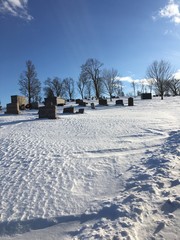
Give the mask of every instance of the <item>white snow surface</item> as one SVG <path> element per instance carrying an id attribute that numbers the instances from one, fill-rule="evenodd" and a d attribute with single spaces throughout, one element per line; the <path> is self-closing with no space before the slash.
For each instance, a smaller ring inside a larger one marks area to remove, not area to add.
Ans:
<path id="1" fill-rule="evenodd" d="M 123 99 L 126 106 L 116 106 L 114 101 L 107 106 L 100 106 L 95 102 L 96 108 L 91 110 L 90 103 L 85 108 L 85 114 L 62 114 L 63 107 L 57 107 L 58 119 L 53 120 L 47 119 L 39 119 L 37 110 L 22 111 L 20 115 L 8 115 L 0 112 L 0 240 L 63 240 L 75 239 L 150 240 L 162 239 L 178 240 L 180 235 L 180 97 L 168 97 L 163 100 L 156 98 L 149 100 L 134 99 L 134 107 L 127 106 L 127 98 Z M 78 110 L 78 105 L 73 103 L 68 103 L 75 106 Z"/>

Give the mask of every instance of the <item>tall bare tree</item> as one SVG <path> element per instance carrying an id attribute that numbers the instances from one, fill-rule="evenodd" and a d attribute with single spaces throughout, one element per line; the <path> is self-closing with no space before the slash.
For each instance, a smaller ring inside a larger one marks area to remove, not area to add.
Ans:
<path id="1" fill-rule="evenodd" d="M 37 73 L 35 69 L 35 67 L 31 60 L 27 60 L 29 61 L 26 61 L 26 71 L 23 72 L 20 76 L 19 83 L 18 81 L 19 87 L 20 85 L 19 91 L 28 98 L 28 102 L 30 105 L 32 101 L 37 100 L 38 100 L 40 94 L 41 88 L 41 83 L 37 77 Z"/>
<path id="2" fill-rule="evenodd" d="M 162 60 L 160 61 L 154 61 L 147 69 L 147 78 L 149 78 L 153 79 L 154 83 L 155 91 L 156 91 L 160 94 L 162 101 L 165 92 L 168 91 L 169 87 L 169 83 L 172 79 L 172 68 L 170 63 L 166 61 Z"/>
<path id="3" fill-rule="evenodd" d="M 74 80 L 73 79 L 69 77 L 70 78 L 66 78 L 62 81 L 64 81 L 65 90 L 67 97 L 71 100 L 73 97 L 75 88 L 74 90 Z"/>
<path id="4" fill-rule="evenodd" d="M 98 99 L 103 92 L 103 88 L 102 79 L 100 75 L 101 71 L 101 67 L 104 65 L 99 61 L 97 59 L 89 58 L 86 62 L 86 63 L 81 66 L 81 74 L 87 78 L 87 79 L 92 80 L 96 97 Z"/>
<path id="5" fill-rule="evenodd" d="M 89 99 L 92 97 L 92 81 L 91 80 L 87 80 L 86 86 L 85 89 L 85 93 Z"/>
<path id="6" fill-rule="evenodd" d="M 148 88 L 149 88 L 151 94 L 152 92 L 154 83 L 154 79 L 150 78 L 151 79 L 147 79 Z"/>
<path id="7" fill-rule="evenodd" d="M 84 99 L 85 90 L 87 85 L 88 79 L 82 74 L 81 73 L 77 82 L 77 88 L 80 94 L 82 99 Z"/>
<path id="8" fill-rule="evenodd" d="M 64 81 L 63 81 L 59 78 L 57 77 L 52 78 L 54 79 L 48 78 L 45 82 L 44 92 L 46 97 L 64 97 L 65 94 L 65 90 Z"/>
<path id="9" fill-rule="evenodd" d="M 105 87 L 105 91 L 109 94 L 110 98 L 111 102 L 112 101 L 112 97 L 115 92 L 117 84 L 117 81 L 118 71 L 112 68 L 113 69 L 104 69 L 102 75 L 103 83 Z"/>
<path id="10" fill-rule="evenodd" d="M 136 95 L 136 90 L 137 82 L 136 84 L 135 80 L 132 80 L 131 84 L 133 89 L 134 94 L 134 98 Z"/>
<path id="11" fill-rule="evenodd" d="M 169 83 L 169 89 L 172 94 L 176 96 L 179 95 L 180 95 L 180 79 L 173 78 Z"/>

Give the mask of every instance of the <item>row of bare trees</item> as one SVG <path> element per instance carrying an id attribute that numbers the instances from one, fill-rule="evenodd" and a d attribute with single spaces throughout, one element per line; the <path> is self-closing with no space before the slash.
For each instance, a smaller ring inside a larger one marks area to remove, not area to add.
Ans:
<path id="1" fill-rule="evenodd" d="M 118 71 L 114 69 L 102 69 L 103 64 L 96 59 L 88 59 L 81 67 L 81 71 L 78 80 L 75 82 L 73 78 L 69 77 L 62 80 L 61 78 L 57 77 L 51 78 L 47 78 L 44 83 L 44 89 L 43 87 L 45 97 L 61 97 L 71 99 L 75 96 L 75 90 L 78 91 L 82 99 L 86 98 L 84 97 L 90 98 L 93 96 L 98 99 L 104 95 L 104 94 L 109 95 L 112 100 L 112 95 L 118 95 L 118 96 L 123 94 L 122 87 L 122 82 L 117 79 L 118 75 Z M 19 83 L 20 89 L 19 87 L 20 92 L 28 98 L 29 103 L 40 100 L 41 84 L 40 80 L 37 77 L 37 73 L 34 64 L 29 59 L 26 63 L 26 70 L 20 76 Z"/>
<path id="2" fill-rule="evenodd" d="M 123 86 L 116 69 L 103 69 L 103 63 L 102 63 L 96 59 L 90 58 L 81 66 L 81 71 L 78 79 L 76 82 L 71 78 L 60 79 L 59 77 L 49 78 L 44 82 L 44 93 L 45 97 L 61 97 L 71 99 L 75 96 L 75 88 L 78 92 L 83 100 L 85 97 L 90 98 L 94 96 L 98 99 L 104 95 L 108 95 L 111 100 L 113 96 L 123 96 Z M 174 95 L 180 95 L 180 80 L 175 78 L 172 68 L 170 63 L 163 60 L 160 61 L 154 61 L 147 69 L 146 75 L 147 83 L 150 89 L 154 89 L 155 93 L 161 96 L 162 100 L 165 93 L 171 93 Z M 40 100 L 41 84 L 40 80 L 37 77 L 37 73 L 34 64 L 29 59 L 26 63 L 26 70 L 21 75 L 19 80 L 20 92 L 24 95 L 28 97 L 29 103 Z M 135 94 L 135 81 L 133 81 L 132 86 L 134 90 L 134 96 Z"/>

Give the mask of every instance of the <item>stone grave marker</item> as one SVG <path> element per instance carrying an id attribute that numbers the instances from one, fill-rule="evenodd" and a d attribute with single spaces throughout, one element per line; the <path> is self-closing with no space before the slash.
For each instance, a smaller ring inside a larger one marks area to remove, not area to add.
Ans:
<path id="1" fill-rule="evenodd" d="M 107 99 L 99 99 L 99 105 L 107 106 L 108 104 L 107 103 Z"/>
<path id="2" fill-rule="evenodd" d="M 39 117 L 40 118 L 56 119 L 57 117 L 57 111 L 56 106 L 52 105 L 47 106 L 39 107 L 39 113 L 38 111 Z"/>
<path id="3" fill-rule="evenodd" d="M 117 101 L 116 99 L 116 105 L 119 105 L 124 106 L 123 100 L 118 99 Z"/>
<path id="4" fill-rule="evenodd" d="M 67 107 L 63 109 L 63 113 L 74 113 L 74 107 Z"/>
<path id="5" fill-rule="evenodd" d="M 134 106 L 134 101 L 132 97 L 129 97 L 128 100 L 128 106 Z"/>

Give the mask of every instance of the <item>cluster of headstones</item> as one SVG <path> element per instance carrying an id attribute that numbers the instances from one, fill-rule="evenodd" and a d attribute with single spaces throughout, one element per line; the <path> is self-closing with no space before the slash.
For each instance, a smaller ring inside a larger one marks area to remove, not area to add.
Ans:
<path id="1" fill-rule="evenodd" d="M 107 106 L 108 105 L 107 100 L 108 99 L 99 99 L 99 105 Z M 133 106 L 134 105 L 134 101 L 132 97 L 129 97 L 128 100 L 128 106 Z M 122 99 L 118 99 L 117 101 L 116 99 L 116 105 L 124 106 L 123 100 Z"/>

